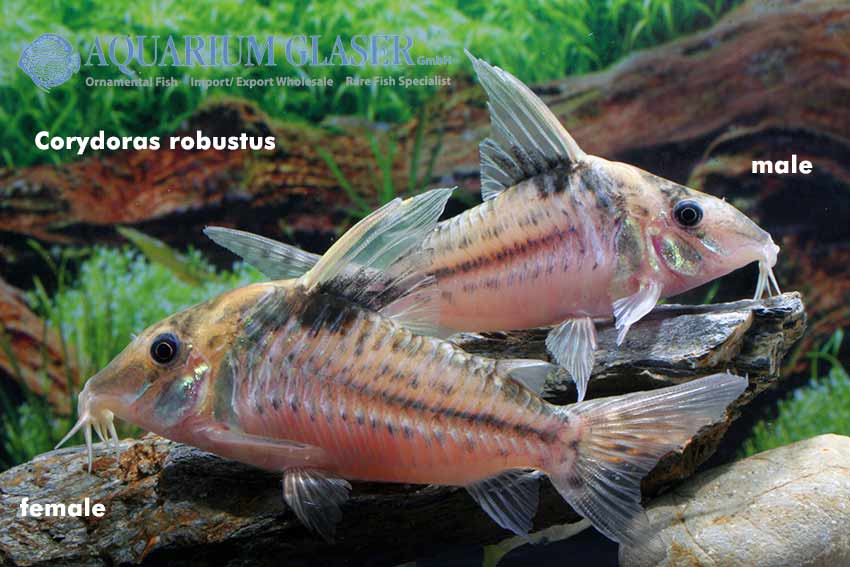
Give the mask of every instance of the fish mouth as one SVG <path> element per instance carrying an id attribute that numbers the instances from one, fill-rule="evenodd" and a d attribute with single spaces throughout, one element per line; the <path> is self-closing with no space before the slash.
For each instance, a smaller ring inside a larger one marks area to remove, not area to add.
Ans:
<path id="1" fill-rule="evenodd" d="M 114 423 L 114 413 L 107 409 L 92 409 L 87 393 L 84 389 L 79 398 L 79 417 L 76 423 L 64 438 L 56 445 L 55 449 L 59 448 L 81 429 L 83 429 L 86 446 L 88 465 L 88 472 L 92 473 L 93 459 L 93 448 L 92 429 L 96 432 L 101 441 L 106 445 L 111 444 L 117 456 L 119 449 L 119 439 Z"/>
<path id="2" fill-rule="evenodd" d="M 779 248 L 772 241 L 765 245 L 762 251 L 762 257 L 759 261 L 759 274 L 756 288 L 753 300 L 759 300 L 764 298 L 766 292 L 768 298 L 782 293 L 772 268 L 776 264 Z"/>

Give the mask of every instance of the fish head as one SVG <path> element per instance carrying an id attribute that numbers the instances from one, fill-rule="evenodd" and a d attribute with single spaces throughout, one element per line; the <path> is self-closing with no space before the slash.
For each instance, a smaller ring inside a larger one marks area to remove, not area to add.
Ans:
<path id="1" fill-rule="evenodd" d="M 233 348 L 242 314 L 259 291 L 260 283 L 227 292 L 215 298 L 172 315 L 142 331 L 105 367 L 87 381 L 78 398 L 78 421 L 59 446 L 83 427 L 87 444 L 91 445 L 91 428 L 103 439 L 110 433 L 117 444 L 113 421 L 116 417 L 175 440 L 186 441 L 187 421 L 202 420 L 209 412 L 210 399 L 207 394 L 215 372 L 225 360 L 225 355 Z"/>
<path id="2" fill-rule="evenodd" d="M 641 248 L 646 257 L 645 268 L 656 272 L 652 277 L 662 282 L 664 297 L 675 295 L 716 279 L 753 262 L 759 262 L 760 273 L 756 288 L 756 299 L 779 290 L 772 268 L 776 265 L 779 248 L 768 233 L 735 207 L 726 201 L 624 164 L 617 165 L 631 170 L 625 175 L 630 181 L 627 202 L 626 222 L 641 228 Z"/>

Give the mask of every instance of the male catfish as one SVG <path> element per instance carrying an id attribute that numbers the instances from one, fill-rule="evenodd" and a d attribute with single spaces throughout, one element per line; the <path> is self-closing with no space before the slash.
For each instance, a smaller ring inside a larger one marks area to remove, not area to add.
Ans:
<path id="1" fill-rule="evenodd" d="M 521 535 L 529 531 L 537 504 L 538 475 L 546 473 L 562 496 L 606 535 L 618 541 L 638 541 L 646 536 L 640 499 L 640 480 L 664 454 L 686 443 L 699 429 L 724 417 L 727 405 L 745 391 L 747 380 L 725 373 L 649 392 L 559 406 L 548 404 L 535 392 L 553 366 L 541 361 L 488 359 L 468 353 L 443 340 L 412 332 L 436 324 L 439 290 L 433 278 L 414 269 L 422 260 L 421 240 L 433 230 L 451 191 L 436 189 L 404 202 L 395 200 L 351 228 L 303 277 L 242 287 L 171 316 L 144 331 L 106 367 L 87 382 L 79 398 L 79 419 L 71 434 L 84 427 L 91 462 L 91 429 L 116 441 L 113 420 L 116 416 L 159 434 L 242 462 L 283 473 L 283 498 L 304 523 L 330 539 L 353 480 L 463 486 L 498 524 Z"/>
<path id="2" fill-rule="evenodd" d="M 585 154 L 542 101 L 516 78 L 499 68 L 469 56 L 488 97 L 492 121 L 492 136 L 480 145 L 482 204 L 438 225 L 423 245 L 434 251 L 419 269 L 435 277 L 441 290 L 440 327 L 443 332 L 507 330 L 557 324 L 545 342 L 554 359 L 571 373 L 582 400 L 593 365 L 596 336 L 593 318 L 615 316 L 619 345 L 631 325 L 650 312 L 660 298 L 679 294 L 758 260 L 760 271 L 755 298 L 779 289 L 772 272 L 779 250 L 768 234 L 727 202 L 624 164 Z M 209 228 L 206 233 L 215 241 L 237 253 L 273 277 L 296 276 L 314 264 L 319 257 L 262 237 L 222 228 Z"/>

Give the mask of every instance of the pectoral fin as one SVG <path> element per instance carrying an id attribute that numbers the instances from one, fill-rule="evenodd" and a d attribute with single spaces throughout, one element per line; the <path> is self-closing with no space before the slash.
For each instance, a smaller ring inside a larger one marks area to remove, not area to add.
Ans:
<path id="1" fill-rule="evenodd" d="M 622 344 L 631 325 L 637 322 L 652 310 L 655 306 L 661 295 L 662 287 L 659 283 L 651 281 L 643 284 L 637 292 L 627 297 L 615 301 L 613 306 L 615 319 L 615 326 L 618 330 L 617 345 Z"/>
<path id="2" fill-rule="evenodd" d="M 539 473 L 521 470 L 510 470 L 498 475 L 482 480 L 466 487 L 468 492 L 489 516 L 500 526 L 511 531 L 517 535 L 524 536 L 531 530 L 538 505 L 539 493 Z"/>
<path id="3" fill-rule="evenodd" d="M 197 431 L 206 448 L 227 457 L 246 462 L 271 470 L 283 470 L 283 499 L 293 510 L 300 521 L 327 540 L 332 541 L 336 525 L 342 516 L 340 506 L 347 500 L 350 486 L 347 481 L 324 471 L 320 467 L 329 460 L 325 450 L 319 447 L 289 440 L 263 437 L 234 430 L 222 425 L 210 425 Z"/>
<path id="4" fill-rule="evenodd" d="M 295 468 L 283 472 L 283 498 L 302 523 L 316 532 L 329 542 L 333 542 L 336 526 L 342 516 L 341 506 L 348 500 L 351 487 L 346 480 L 325 471 L 307 468 Z"/>
<path id="5" fill-rule="evenodd" d="M 569 373 L 576 385 L 579 402 L 584 399 L 594 363 L 594 355 L 597 345 L 595 324 L 590 317 L 581 317 L 567 320 L 551 330 L 545 341 L 547 349 L 557 363 L 565 368 Z"/>
<path id="6" fill-rule="evenodd" d="M 196 433 L 199 440 L 204 441 L 198 445 L 224 456 L 270 470 L 282 470 L 314 464 L 319 465 L 328 460 L 325 450 L 319 447 L 290 440 L 265 437 L 246 433 L 215 424 L 199 429 Z"/>

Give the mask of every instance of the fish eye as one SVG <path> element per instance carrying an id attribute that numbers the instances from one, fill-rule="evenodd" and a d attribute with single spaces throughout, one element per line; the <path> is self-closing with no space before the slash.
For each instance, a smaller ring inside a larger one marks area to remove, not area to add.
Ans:
<path id="1" fill-rule="evenodd" d="M 157 336 L 151 344 L 150 354 L 152 359 L 159 364 L 167 364 L 173 361 L 176 357 L 179 351 L 180 343 L 177 337 L 171 333 L 164 333 Z"/>
<path id="2" fill-rule="evenodd" d="M 674 217 L 679 225 L 686 227 L 693 227 L 699 224 L 703 217 L 703 211 L 699 204 L 693 201 L 681 201 L 675 205 L 673 212 Z"/>

